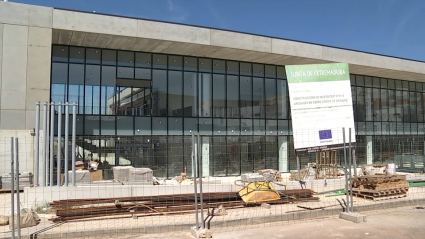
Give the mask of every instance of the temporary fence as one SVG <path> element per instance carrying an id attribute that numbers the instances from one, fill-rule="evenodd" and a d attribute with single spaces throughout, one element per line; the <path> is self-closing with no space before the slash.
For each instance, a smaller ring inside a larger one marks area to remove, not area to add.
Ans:
<path id="1" fill-rule="evenodd" d="M 424 143 L 424 136 L 392 135 L 367 138 L 368 142 L 362 142 L 362 138 L 345 135 L 346 147 L 318 152 L 295 152 L 291 140 L 279 136 L 203 135 L 149 136 L 74 136 L 67 128 L 72 128 L 68 121 L 69 127 L 60 126 L 66 134 L 56 133 L 48 137 L 47 126 L 31 134 L 24 132 L 0 139 L 0 167 L 2 171 L 2 187 L 0 197 L 0 215 L 7 216 L 10 225 L 0 226 L 0 237 L 22 236 L 36 238 L 99 238 L 107 236 L 121 238 L 179 238 L 187 235 L 192 227 L 196 229 L 209 228 L 211 232 L 226 231 L 297 223 L 307 220 L 320 220 L 337 217 L 344 211 L 367 213 L 370 217 L 384 209 L 408 206 L 420 206 L 425 204 Z M 333 133 L 334 139 L 344 138 L 343 129 Z M 12 223 L 17 217 L 22 225 Z M 35 135 L 45 135 L 37 141 Z M 75 167 L 75 180 L 67 181 L 73 177 Z"/>

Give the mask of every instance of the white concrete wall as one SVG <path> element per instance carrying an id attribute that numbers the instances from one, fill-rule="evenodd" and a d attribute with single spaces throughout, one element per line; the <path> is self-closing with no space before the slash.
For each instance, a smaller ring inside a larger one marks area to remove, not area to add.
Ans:
<path id="1" fill-rule="evenodd" d="M 35 126 L 35 101 L 49 101 L 50 89 L 50 76 L 52 33 L 52 19 L 53 9 L 51 8 L 6 2 L 0 2 L 0 102 L 0 130 L 21 130 L 33 129 Z M 0 138 L 4 137 L 0 131 Z"/>
<path id="2" fill-rule="evenodd" d="M 30 133 L 35 127 L 35 103 L 49 101 L 50 95 L 50 76 L 52 33 L 52 19 L 53 9 L 49 8 L 8 2 L 0 2 L 0 175 L 10 172 L 10 137 L 17 137 L 19 141 L 19 159 L 21 172 L 34 172 L 34 137 Z M 42 143 L 40 143 L 40 160 L 39 164 L 40 174 L 39 179 L 42 183 L 43 168 L 42 161 Z M 43 143 L 42 131 L 40 131 L 40 139 Z M 44 121 L 40 118 L 40 125 Z M 42 124 L 39 129 L 43 129 Z"/>

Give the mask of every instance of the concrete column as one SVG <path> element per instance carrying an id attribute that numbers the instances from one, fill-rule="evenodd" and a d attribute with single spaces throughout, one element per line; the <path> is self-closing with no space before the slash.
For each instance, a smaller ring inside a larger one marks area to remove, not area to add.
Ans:
<path id="1" fill-rule="evenodd" d="M 209 158 L 209 154 L 210 142 L 209 144 L 210 138 L 208 137 L 202 137 L 202 160 L 203 174 L 204 178 L 206 176 L 210 176 L 210 171 Z"/>
<path id="2" fill-rule="evenodd" d="M 288 147 L 287 136 L 280 136 L 278 137 L 279 149 L 279 172 L 287 172 L 289 171 L 288 162 Z"/>
<path id="3" fill-rule="evenodd" d="M 367 160 L 367 164 L 372 164 L 373 162 L 373 145 L 372 136 L 366 136 L 367 151 L 366 152 Z"/>

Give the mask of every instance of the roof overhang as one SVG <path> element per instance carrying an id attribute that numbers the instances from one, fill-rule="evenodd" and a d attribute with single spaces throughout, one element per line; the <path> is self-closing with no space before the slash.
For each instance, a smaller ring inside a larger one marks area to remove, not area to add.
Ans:
<path id="1" fill-rule="evenodd" d="M 320 45 L 270 37 L 216 29 L 139 19 L 88 13 L 57 9 L 53 9 L 53 30 L 52 43 L 68 45 L 128 50 L 194 56 L 253 62 L 278 65 L 310 64 L 336 62 L 348 62 L 350 67 L 350 73 L 381 77 L 425 82 L 425 62 L 416 61 Z"/>

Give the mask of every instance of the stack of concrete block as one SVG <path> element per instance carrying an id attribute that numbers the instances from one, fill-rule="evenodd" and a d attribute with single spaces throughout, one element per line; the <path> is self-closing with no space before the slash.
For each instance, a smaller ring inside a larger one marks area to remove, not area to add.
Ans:
<path id="1" fill-rule="evenodd" d="M 76 185 L 90 184 L 91 182 L 90 171 L 88 170 L 76 170 L 75 173 L 75 179 Z M 72 177 L 72 171 L 68 171 L 68 177 L 69 183 L 71 183 Z"/>
<path id="2" fill-rule="evenodd" d="M 24 172 L 19 174 L 19 190 L 23 190 L 26 187 L 32 187 L 33 185 L 33 174 L 30 172 Z M 2 180 L 2 189 L 9 190 L 11 190 L 12 184 L 11 186 L 12 180 L 12 178 L 10 173 L 5 173 L 2 177 L 1 182 Z M 16 181 L 15 182 L 15 188 L 16 186 Z M 16 180 L 16 176 L 15 175 L 15 180 Z"/>
<path id="3" fill-rule="evenodd" d="M 242 174 L 241 176 L 241 180 L 244 181 L 248 182 L 259 181 L 264 181 L 264 177 L 258 173 L 245 173 L 247 174 Z"/>
<path id="4" fill-rule="evenodd" d="M 134 167 L 130 166 L 116 166 L 111 169 L 113 169 L 113 173 L 114 181 L 122 182 L 126 182 L 129 181 L 130 175 L 130 169 L 134 169 Z"/>
<path id="5" fill-rule="evenodd" d="M 149 168 L 133 168 L 133 167 L 128 169 L 129 175 L 128 182 L 132 184 L 138 184 L 149 185 L 153 185 L 153 170 Z"/>

